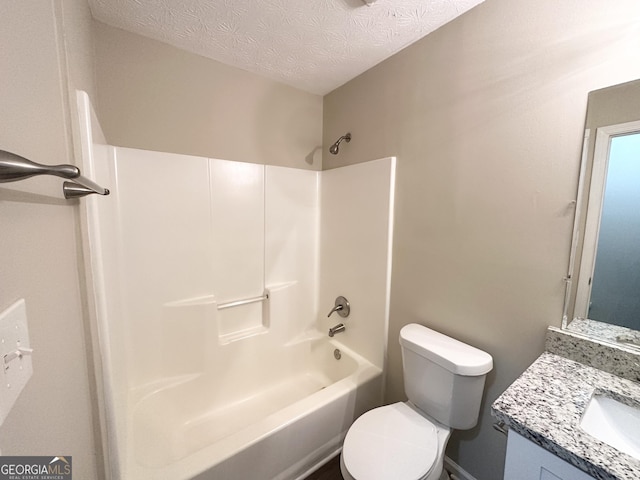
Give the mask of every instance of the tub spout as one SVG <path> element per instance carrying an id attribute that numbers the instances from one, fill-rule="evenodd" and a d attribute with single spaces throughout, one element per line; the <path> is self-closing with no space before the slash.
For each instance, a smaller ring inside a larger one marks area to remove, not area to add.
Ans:
<path id="1" fill-rule="evenodd" d="M 345 325 L 342 323 L 341 323 L 337 325 L 331 328 L 330 328 L 328 333 L 329 337 L 333 337 L 336 333 L 340 333 L 345 331 L 346 329 Z"/>

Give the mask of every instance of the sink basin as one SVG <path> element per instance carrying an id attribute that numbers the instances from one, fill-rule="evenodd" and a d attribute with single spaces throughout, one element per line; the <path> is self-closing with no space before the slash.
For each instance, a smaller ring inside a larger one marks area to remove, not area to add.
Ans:
<path id="1" fill-rule="evenodd" d="M 599 440 L 635 458 L 640 460 L 640 405 L 631 399 L 627 404 L 610 397 L 605 394 L 595 393 L 586 408 L 580 423 L 582 429 Z"/>

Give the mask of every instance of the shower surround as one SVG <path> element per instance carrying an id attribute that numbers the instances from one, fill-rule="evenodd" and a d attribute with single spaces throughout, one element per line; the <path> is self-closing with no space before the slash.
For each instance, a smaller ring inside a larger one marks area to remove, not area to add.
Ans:
<path id="1" fill-rule="evenodd" d="M 101 423 L 110 479 L 171 479 L 302 478 L 338 452 L 347 427 L 363 412 L 382 403 L 383 374 L 389 307 L 395 159 L 388 158 L 321 172 L 107 146 L 85 93 L 77 92 L 84 171 L 111 189 L 111 196 L 82 201 L 83 245 L 101 404 Z M 330 339 L 326 332 L 336 321 L 326 316 L 340 294 L 350 299 L 352 311 L 344 321 L 347 330 Z"/>

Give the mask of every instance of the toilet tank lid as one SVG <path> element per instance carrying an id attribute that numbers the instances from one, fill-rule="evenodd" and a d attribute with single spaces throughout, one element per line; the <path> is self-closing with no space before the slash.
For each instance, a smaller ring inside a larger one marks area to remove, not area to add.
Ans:
<path id="1" fill-rule="evenodd" d="M 408 324 L 400 330 L 400 345 L 434 362 L 453 373 L 465 376 L 477 376 L 486 374 L 493 368 L 492 356 L 481 350 L 418 324 Z"/>

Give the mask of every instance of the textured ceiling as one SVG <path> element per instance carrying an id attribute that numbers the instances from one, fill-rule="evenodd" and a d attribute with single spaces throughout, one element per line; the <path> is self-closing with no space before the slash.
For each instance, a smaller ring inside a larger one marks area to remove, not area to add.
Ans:
<path id="1" fill-rule="evenodd" d="M 361 0 L 89 0 L 93 16 L 100 21 L 248 71 L 256 73 L 312 93 L 324 95 L 485 0 L 378 0 L 368 6 Z"/>

